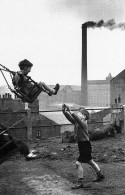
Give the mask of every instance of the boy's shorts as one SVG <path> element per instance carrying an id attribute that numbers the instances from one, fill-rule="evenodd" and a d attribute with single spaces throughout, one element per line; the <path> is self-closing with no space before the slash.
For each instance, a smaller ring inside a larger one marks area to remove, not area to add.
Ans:
<path id="1" fill-rule="evenodd" d="M 86 163 L 92 159 L 91 153 L 92 151 L 92 149 L 90 141 L 79 141 L 78 144 L 79 154 L 80 154 L 77 160 L 78 161 L 82 163 Z"/>

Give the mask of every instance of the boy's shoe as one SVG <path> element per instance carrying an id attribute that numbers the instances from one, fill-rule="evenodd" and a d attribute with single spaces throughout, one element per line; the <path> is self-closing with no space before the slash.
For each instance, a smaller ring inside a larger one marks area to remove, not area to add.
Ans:
<path id="1" fill-rule="evenodd" d="M 83 188 L 83 183 L 82 182 L 78 182 L 73 186 L 70 188 L 74 189 L 78 189 Z"/>
<path id="2" fill-rule="evenodd" d="M 56 95 L 60 87 L 61 86 L 57 83 L 55 87 L 53 89 L 56 91 L 52 94 Z"/>
<path id="3" fill-rule="evenodd" d="M 78 182 L 73 186 L 72 185 L 71 189 L 78 189 L 82 188 L 86 189 L 90 188 L 91 185 L 89 184 L 83 184 L 83 182 Z"/>
<path id="4" fill-rule="evenodd" d="M 74 186 L 70 187 L 73 189 L 76 189 L 83 188 L 83 178 L 79 178 L 77 182 Z"/>
<path id="5" fill-rule="evenodd" d="M 94 180 L 92 181 L 95 182 L 102 182 L 100 181 L 104 180 L 105 177 L 101 171 L 100 170 L 97 174 L 97 178 Z"/>

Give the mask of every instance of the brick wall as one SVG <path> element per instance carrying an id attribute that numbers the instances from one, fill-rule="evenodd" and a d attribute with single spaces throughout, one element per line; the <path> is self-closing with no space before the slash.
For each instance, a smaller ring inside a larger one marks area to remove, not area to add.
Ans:
<path id="1" fill-rule="evenodd" d="M 25 109 L 25 105 L 21 100 L 17 99 L 12 99 L 12 96 L 8 93 L 7 93 L 1 97 L 0 100 L 0 110 L 3 111 L 15 111 L 24 110 Z"/>

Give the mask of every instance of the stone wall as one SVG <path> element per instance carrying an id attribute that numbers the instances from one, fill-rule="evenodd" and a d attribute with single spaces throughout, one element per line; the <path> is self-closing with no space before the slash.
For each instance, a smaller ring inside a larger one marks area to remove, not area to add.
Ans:
<path id="1" fill-rule="evenodd" d="M 88 125 L 90 130 L 98 128 L 103 126 L 103 117 L 112 112 L 111 111 L 110 109 L 103 109 L 105 110 L 101 110 L 101 111 L 90 114 L 90 118 L 88 122 Z"/>

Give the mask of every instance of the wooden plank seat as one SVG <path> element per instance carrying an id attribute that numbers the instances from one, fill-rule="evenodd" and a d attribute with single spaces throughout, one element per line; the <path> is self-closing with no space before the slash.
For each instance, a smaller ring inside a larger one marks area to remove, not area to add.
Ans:
<path id="1" fill-rule="evenodd" d="M 23 102 L 33 103 L 34 100 L 37 99 L 38 95 L 43 91 L 46 91 L 41 87 L 33 80 L 29 77 L 27 75 L 27 79 L 20 84 L 20 85 L 13 83 L 14 85 L 14 89 L 13 91 L 17 96 L 18 97 L 21 99 L 22 99 Z"/>

